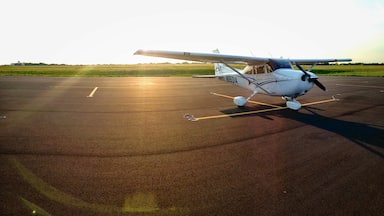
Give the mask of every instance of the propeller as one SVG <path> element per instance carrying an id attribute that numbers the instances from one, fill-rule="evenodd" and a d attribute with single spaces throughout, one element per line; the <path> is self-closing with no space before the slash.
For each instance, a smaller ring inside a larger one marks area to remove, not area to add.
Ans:
<path id="1" fill-rule="evenodd" d="M 317 86 L 324 91 L 326 91 L 326 87 L 318 81 L 318 78 L 311 78 L 310 74 L 305 70 L 303 69 L 299 63 L 295 63 L 296 65 L 304 74 L 302 78 L 303 82 L 308 76 L 308 81 L 311 82 L 312 82 Z"/>
<path id="2" fill-rule="evenodd" d="M 321 89 L 324 91 L 326 91 L 326 89 L 324 85 L 319 82 L 317 78 L 312 78 L 314 79 L 311 79 L 314 83 L 315 84 Z"/>

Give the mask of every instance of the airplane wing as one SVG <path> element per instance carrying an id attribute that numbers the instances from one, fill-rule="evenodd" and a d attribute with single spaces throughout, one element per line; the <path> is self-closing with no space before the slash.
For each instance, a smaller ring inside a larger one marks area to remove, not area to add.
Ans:
<path id="1" fill-rule="evenodd" d="M 217 63 L 238 64 L 258 65 L 262 65 L 274 60 L 278 60 L 280 59 L 246 56 L 228 55 L 216 53 L 206 53 L 186 52 L 174 51 L 152 50 L 137 50 L 133 55 L 141 55 L 159 57 L 176 59 L 193 61 L 206 62 Z M 350 59 L 285 59 L 294 64 L 316 64 L 321 63 L 340 62 L 353 61 Z"/>
<path id="2" fill-rule="evenodd" d="M 353 60 L 351 59 L 288 59 L 290 60 L 292 64 L 304 64 L 302 65 L 309 64 L 314 64 L 323 63 L 340 62 L 349 62 Z"/>
<path id="3" fill-rule="evenodd" d="M 141 55 L 159 57 L 176 59 L 193 61 L 206 62 L 216 63 L 220 63 L 224 62 L 230 64 L 239 64 L 258 65 L 266 64 L 269 60 L 269 58 L 251 57 L 247 56 L 227 55 L 215 53 L 204 53 L 188 52 L 172 51 L 150 50 L 137 50 L 133 55 Z"/>

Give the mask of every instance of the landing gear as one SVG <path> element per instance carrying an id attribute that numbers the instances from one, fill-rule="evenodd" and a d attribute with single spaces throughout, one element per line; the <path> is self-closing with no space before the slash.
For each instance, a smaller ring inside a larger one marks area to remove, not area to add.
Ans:
<path id="1" fill-rule="evenodd" d="M 250 99 L 254 97 L 257 93 L 257 91 L 254 91 L 252 95 L 251 95 L 247 98 L 246 98 L 242 96 L 240 96 L 234 97 L 233 101 L 235 105 L 237 105 L 239 107 L 244 107 Z"/>
<path id="2" fill-rule="evenodd" d="M 241 96 L 236 96 L 238 97 L 234 97 L 233 101 L 235 105 L 237 105 L 239 107 L 244 107 L 247 103 L 248 101 L 245 97 Z"/>
<path id="3" fill-rule="evenodd" d="M 301 103 L 296 100 L 294 99 L 296 98 L 290 97 L 285 96 L 281 98 L 285 99 L 287 101 L 286 104 L 287 107 L 293 110 L 299 110 L 301 107 Z"/>

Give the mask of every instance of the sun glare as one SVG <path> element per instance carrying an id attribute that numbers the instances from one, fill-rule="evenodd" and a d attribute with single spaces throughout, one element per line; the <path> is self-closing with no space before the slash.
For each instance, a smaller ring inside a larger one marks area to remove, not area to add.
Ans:
<path id="1" fill-rule="evenodd" d="M 148 77 L 142 77 L 138 78 L 138 80 L 137 84 L 140 88 L 144 88 L 145 89 L 153 87 L 156 84 L 151 80 L 154 78 Z"/>

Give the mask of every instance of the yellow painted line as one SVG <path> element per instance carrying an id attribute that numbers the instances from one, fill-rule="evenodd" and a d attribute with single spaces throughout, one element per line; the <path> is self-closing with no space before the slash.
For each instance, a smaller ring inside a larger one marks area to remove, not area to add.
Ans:
<path id="1" fill-rule="evenodd" d="M 335 84 L 339 86 L 343 86 L 358 87 L 369 88 L 373 88 L 384 89 L 384 86 L 375 86 L 371 85 L 373 86 L 361 85 L 346 84 Z"/>
<path id="2" fill-rule="evenodd" d="M 121 215 L 121 213 L 159 213 L 162 215 L 167 215 L 171 212 L 188 212 L 188 209 L 172 207 L 161 210 L 157 203 L 155 193 L 142 193 L 138 192 L 127 198 L 125 200 L 123 207 L 106 204 L 90 203 L 58 189 L 42 179 L 35 174 L 29 169 L 24 166 L 15 156 L 8 156 L 8 160 L 13 166 L 21 177 L 33 188 L 42 195 L 51 200 L 59 203 L 67 207 L 73 207 L 103 214 L 104 215 Z M 49 213 L 35 204 L 21 197 L 21 201 L 29 208 L 32 210 L 32 214 L 43 215 L 50 215 Z"/>
<path id="3" fill-rule="evenodd" d="M 160 210 L 157 203 L 156 197 L 154 193 L 148 193 L 138 192 L 126 198 L 122 210 L 122 212 L 130 212 L 145 213 L 156 212 Z"/>
<path id="4" fill-rule="evenodd" d="M 39 215 L 46 216 L 50 216 L 52 215 L 45 210 L 41 208 L 41 207 L 22 197 L 20 197 L 21 200 L 23 204 L 31 210 L 32 215 Z"/>
<path id="5" fill-rule="evenodd" d="M 323 100 L 321 101 L 313 102 L 302 104 L 302 107 L 313 105 L 324 103 L 336 101 L 337 101 L 339 100 L 333 97 L 332 98 L 332 99 Z"/>
<path id="6" fill-rule="evenodd" d="M 203 120 L 210 119 L 224 118 L 229 117 L 241 116 L 245 115 L 249 115 L 253 114 L 266 112 L 280 110 L 286 109 L 289 107 L 277 107 L 273 108 L 267 109 L 262 110 L 252 111 L 229 114 L 225 114 L 212 116 L 200 117 L 196 118 L 195 117 L 193 121 Z"/>
<path id="7" fill-rule="evenodd" d="M 16 158 L 10 155 L 9 160 L 16 170 L 17 170 L 21 177 L 35 189 L 43 195 L 49 199 L 57 202 L 69 207 L 73 207 L 90 210 L 98 212 L 109 213 L 116 213 L 121 212 L 121 208 L 114 206 L 101 204 L 91 203 L 85 201 L 72 195 L 62 191 L 56 188 L 35 175 L 32 171 L 28 169 L 20 162 Z"/>
<path id="8" fill-rule="evenodd" d="M 271 107 L 278 108 L 283 107 L 281 106 L 271 104 L 267 104 L 267 103 L 260 102 L 249 100 L 248 103 L 258 104 L 259 105 L 263 105 Z M 212 95 L 218 96 L 230 99 L 234 99 L 234 97 L 230 96 L 217 93 L 215 93 L 211 92 Z"/>
<path id="9" fill-rule="evenodd" d="M 281 106 L 270 104 L 265 103 L 261 102 L 260 102 L 249 100 L 248 103 L 258 104 L 259 105 L 263 105 L 276 108 L 280 108 L 284 106 Z"/>
<path id="10" fill-rule="evenodd" d="M 93 97 L 98 88 L 99 87 L 95 87 L 89 95 L 87 96 L 88 98 Z"/>
<path id="11" fill-rule="evenodd" d="M 267 109 L 252 111 L 244 112 L 229 114 L 225 114 L 209 116 L 199 117 L 195 117 L 192 115 L 187 115 L 185 116 L 188 120 L 193 121 L 206 120 L 210 119 L 214 119 L 223 118 L 240 116 L 249 115 L 260 113 L 275 111 L 280 110 L 288 109 L 288 107 L 284 107 L 278 106 L 280 107 L 276 107 Z M 318 104 L 336 101 L 339 100 L 333 97 L 332 98 L 332 99 L 323 100 L 319 101 L 302 104 L 302 107 Z"/>

